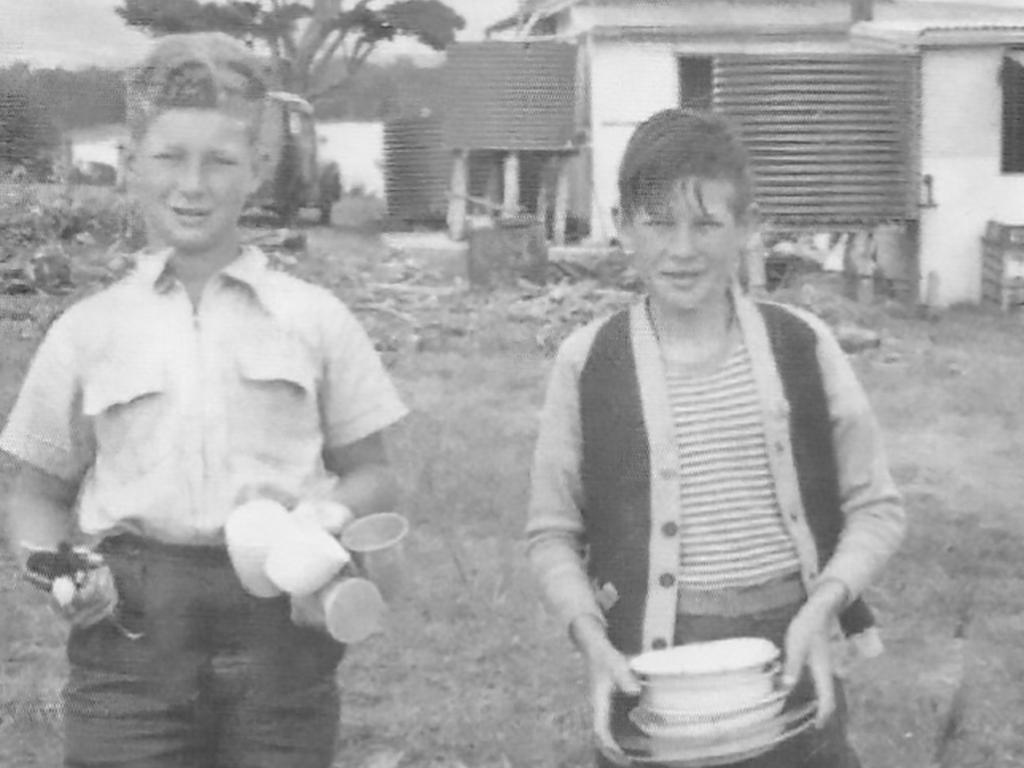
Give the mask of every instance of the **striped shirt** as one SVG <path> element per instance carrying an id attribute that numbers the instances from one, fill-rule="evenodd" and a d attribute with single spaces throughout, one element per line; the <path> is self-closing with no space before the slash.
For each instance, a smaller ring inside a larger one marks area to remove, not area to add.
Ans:
<path id="1" fill-rule="evenodd" d="M 716 370 L 694 374 L 683 367 L 666 366 L 666 380 L 680 461 L 680 558 L 679 583 L 682 588 L 701 591 L 757 585 L 800 570 L 799 555 L 782 521 L 769 464 L 757 390 L 747 349 L 742 343 Z"/>

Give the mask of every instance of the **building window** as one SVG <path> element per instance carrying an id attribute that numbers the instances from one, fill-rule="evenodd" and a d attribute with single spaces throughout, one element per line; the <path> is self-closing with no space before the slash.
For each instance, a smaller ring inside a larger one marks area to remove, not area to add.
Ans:
<path id="1" fill-rule="evenodd" d="M 680 106 L 687 109 L 708 110 L 712 109 L 713 83 L 713 74 L 712 57 L 679 57 L 678 62 L 680 89 Z"/>
<path id="2" fill-rule="evenodd" d="M 1001 169 L 1003 173 L 1024 173 L 1024 50 L 1012 50 L 1004 56 L 1001 74 L 1002 86 L 1002 148 Z"/>

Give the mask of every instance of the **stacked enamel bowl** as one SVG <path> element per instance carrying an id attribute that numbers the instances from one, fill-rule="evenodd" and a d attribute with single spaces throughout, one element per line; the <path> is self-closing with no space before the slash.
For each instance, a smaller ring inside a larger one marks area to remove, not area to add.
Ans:
<path id="1" fill-rule="evenodd" d="M 714 642 L 689 644 L 643 654 L 632 659 L 631 668 L 641 682 L 643 691 L 638 707 L 629 715 L 636 727 L 652 740 L 685 748 L 697 758 L 705 751 L 709 756 L 742 745 L 769 744 L 780 736 L 784 727 L 780 717 L 787 693 L 779 688 L 780 652 L 774 644 L 761 638 L 733 638 Z"/>

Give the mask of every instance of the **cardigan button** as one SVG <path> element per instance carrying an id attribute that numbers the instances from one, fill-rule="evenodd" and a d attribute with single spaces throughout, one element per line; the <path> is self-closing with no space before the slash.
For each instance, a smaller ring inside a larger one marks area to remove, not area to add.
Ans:
<path id="1" fill-rule="evenodd" d="M 678 534 L 679 528 L 678 524 L 674 522 L 670 521 L 665 523 L 662 527 L 662 532 L 666 537 L 673 538 Z"/>
<path id="2" fill-rule="evenodd" d="M 652 649 L 657 650 L 661 650 L 667 648 L 667 641 L 663 638 L 657 638 L 652 641 Z"/>
<path id="3" fill-rule="evenodd" d="M 674 575 L 670 573 L 664 573 L 659 577 L 659 582 L 662 587 L 668 588 L 674 586 L 676 579 Z"/>
<path id="4" fill-rule="evenodd" d="M 667 481 L 675 479 L 677 476 L 677 472 L 674 468 L 670 467 L 665 467 L 660 470 L 660 478 Z"/>

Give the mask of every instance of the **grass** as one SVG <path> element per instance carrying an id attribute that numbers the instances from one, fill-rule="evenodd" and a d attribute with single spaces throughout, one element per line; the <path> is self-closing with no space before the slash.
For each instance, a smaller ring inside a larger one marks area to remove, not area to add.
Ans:
<path id="1" fill-rule="evenodd" d="M 350 649 L 339 675 L 343 693 L 343 727 L 338 766 L 386 766 L 401 754 L 400 765 L 457 768 L 580 768 L 591 764 L 583 672 L 560 627 L 544 614 L 526 571 L 522 539 L 529 461 L 548 360 L 527 343 L 509 342 L 500 325 L 483 323 L 475 344 L 454 338 L 451 348 L 398 357 L 392 373 L 414 413 L 394 436 L 393 455 L 407 488 L 401 510 L 415 526 L 409 543 L 410 587 L 391 617 L 389 634 Z M 866 767 L 933 768 L 1007 768 L 1024 764 L 1024 735 L 1018 726 L 1024 706 L 1024 558 L 1024 536 L 1018 504 L 1024 484 L 1017 466 L 1023 448 L 1019 422 L 1024 412 L 1024 339 L 1019 321 L 975 310 L 956 310 L 934 321 L 875 313 L 886 343 L 854 361 L 887 433 L 891 465 L 905 495 L 912 528 L 907 545 L 869 597 L 884 623 L 888 654 L 853 670 L 849 683 L 855 739 Z M 62 631 L 31 591 L 0 566 L 0 702 L 54 701 L 64 674 Z M 0 764 L 43 768 L 58 764 L 57 726 L 22 716 L 0 726 Z M 6 414 L 37 338 L 25 321 L 3 319 L 0 311 L 0 414 Z M 966 669 L 961 711 L 943 754 L 937 750 L 962 662 Z M 968 612 L 966 646 L 955 637 Z M 0 464 L 0 491 L 10 476 L 10 464 Z"/>

